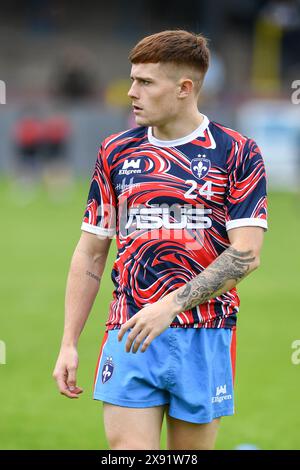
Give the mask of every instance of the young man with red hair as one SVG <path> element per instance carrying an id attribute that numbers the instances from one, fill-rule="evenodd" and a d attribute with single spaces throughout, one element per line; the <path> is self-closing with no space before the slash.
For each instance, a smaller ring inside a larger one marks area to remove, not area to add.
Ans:
<path id="1" fill-rule="evenodd" d="M 165 31 L 145 38 L 136 45 L 130 54 L 132 83 L 129 93 L 138 127 L 109 137 L 102 143 L 97 159 L 82 227 L 82 234 L 73 256 L 67 285 L 65 327 L 61 349 L 54 373 L 60 392 L 70 398 L 76 398 L 83 390 L 75 384 L 78 364 L 77 343 L 98 291 L 112 236 L 116 235 L 118 254 L 111 274 L 115 287 L 95 376 L 94 399 L 103 401 L 105 430 L 111 449 L 159 449 L 162 422 L 165 413 L 168 433 L 168 449 L 213 449 L 220 418 L 234 413 L 233 398 L 236 316 L 240 304 L 235 285 L 258 266 L 264 231 L 267 227 L 266 216 L 266 184 L 263 160 L 254 141 L 233 130 L 211 121 L 199 112 L 197 104 L 201 86 L 209 64 L 209 51 L 204 37 L 184 31 Z"/>

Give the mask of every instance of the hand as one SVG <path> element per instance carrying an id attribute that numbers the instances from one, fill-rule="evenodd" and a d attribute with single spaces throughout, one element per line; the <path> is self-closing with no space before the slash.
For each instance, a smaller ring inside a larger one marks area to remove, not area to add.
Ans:
<path id="1" fill-rule="evenodd" d="M 172 300 L 173 298 L 173 292 L 160 300 L 143 308 L 125 323 L 122 326 L 118 335 L 118 340 L 121 341 L 126 331 L 132 328 L 132 330 L 128 335 L 125 348 L 126 352 L 130 352 L 133 342 L 135 343 L 132 349 L 133 354 L 137 352 L 142 342 L 141 352 L 145 352 L 155 337 L 156 337 L 169 327 L 173 320 L 179 312 L 175 311 L 176 307 Z"/>
<path id="2" fill-rule="evenodd" d="M 79 398 L 79 394 L 83 392 L 82 388 L 76 386 L 76 374 L 79 362 L 78 354 L 76 348 L 72 346 L 62 346 L 53 374 L 53 378 L 56 380 L 58 388 L 61 394 L 71 399 L 75 398 Z"/>

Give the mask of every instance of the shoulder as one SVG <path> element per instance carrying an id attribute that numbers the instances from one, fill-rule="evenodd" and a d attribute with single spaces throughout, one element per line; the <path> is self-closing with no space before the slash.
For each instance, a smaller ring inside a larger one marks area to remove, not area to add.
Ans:
<path id="1" fill-rule="evenodd" d="M 214 121 L 210 121 L 210 123 L 209 127 L 215 138 L 217 138 L 225 143 L 231 144 L 235 143 L 240 146 L 244 146 L 245 145 L 247 141 L 252 140 L 238 131 L 226 126 L 223 124 L 218 123 Z"/>
<path id="2" fill-rule="evenodd" d="M 261 152 L 257 144 L 253 139 L 246 136 L 240 132 L 218 123 L 211 120 L 210 125 L 210 129 L 217 143 L 222 146 L 225 147 L 227 155 L 227 164 L 229 167 L 234 164 L 237 165 L 248 159 L 254 157 L 252 156 L 259 155 L 261 159 Z"/>
<path id="3" fill-rule="evenodd" d="M 108 155 L 117 151 L 118 152 L 125 148 L 133 146 L 137 146 L 141 144 L 147 137 L 147 127 L 137 127 L 135 128 L 129 129 L 109 136 L 103 141 L 102 146 L 107 156 Z"/>

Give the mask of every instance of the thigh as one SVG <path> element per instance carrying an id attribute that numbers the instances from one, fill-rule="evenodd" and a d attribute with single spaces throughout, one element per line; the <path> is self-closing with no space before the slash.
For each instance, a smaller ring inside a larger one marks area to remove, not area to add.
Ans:
<path id="1" fill-rule="evenodd" d="M 106 435 L 111 450 L 125 449 L 136 450 L 136 449 L 153 450 L 159 450 L 160 446 L 160 437 L 163 419 L 165 410 L 165 406 L 158 406 L 146 408 L 132 408 L 113 405 L 108 403 L 103 404 L 104 423 Z"/>
<path id="2" fill-rule="evenodd" d="M 209 423 L 196 424 L 177 419 L 167 416 L 167 448 L 170 450 L 212 450 L 214 447 L 220 422 L 220 418 L 215 419 Z"/>
<path id="3" fill-rule="evenodd" d="M 233 368 L 231 354 L 232 331 L 228 329 L 179 329 L 174 332 L 173 338 L 174 346 L 172 352 L 172 364 L 170 374 L 169 388 L 170 396 L 168 413 L 171 417 L 184 422 L 199 424 L 206 424 L 222 416 L 232 415 L 234 411 L 233 378 Z"/>
<path id="4" fill-rule="evenodd" d="M 144 408 L 162 406 L 169 403 L 169 393 L 165 390 L 162 378 L 165 374 L 166 341 L 163 341 L 163 335 L 154 342 L 150 346 L 145 353 L 126 353 L 125 348 L 125 343 L 129 332 L 125 334 L 122 342 L 118 342 L 118 334 L 119 330 L 111 330 L 105 334 L 99 357 L 98 363 L 95 376 L 94 399 L 120 407 L 137 408 Z"/>

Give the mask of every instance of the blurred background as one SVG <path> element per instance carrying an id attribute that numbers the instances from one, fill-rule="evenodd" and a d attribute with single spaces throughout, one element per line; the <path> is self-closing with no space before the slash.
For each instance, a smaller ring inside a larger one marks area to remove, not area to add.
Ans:
<path id="1" fill-rule="evenodd" d="M 0 202 L 2 221 L 1 241 L 0 328 L 0 449 L 107 449 L 102 420 L 102 404 L 92 400 L 93 376 L 112 292 L 110 273 L 116 251 L 113 243 L 98 297 L 79 344 L 80 360 L 78 384 L 86 390 L 79 400 L 71 401 L 59 395 L 51 376 L 59 349 L 63 326 L 64 290 L 71 257 L 80 235 L 80 227 L 97 150 L 103 138 L 113 133 L 135 126 L 128 99 L 130 65 L 128 59 L 129 50 L 144 36 L 161 30 L 179 28 L 202 33 L 210 39 L 211 65 L 205 80 L 199 107 L 211 119 L 236 129 L 255 139 L 262 150 L 268 174 L 270 219 L 262 259 L 262 267 L 240 285 L 241 309 L 239 317 L 236 389 L 236 416 L 223 419 L 217 449 L 233 449 L 240 445 L 251 445 L 263 449 L 300 449 L 298 391 L 300 384 L 300 356 L 294 348 L 300 338 L 299 301 L 300 155 L 300 0 L 185 0 L 184 4 L 178 0 L 140 0 L 103 2 L 50 0 L 2 0 L 0 7 Z M 161 446 L 166 446 L 164 429 Z"/>

